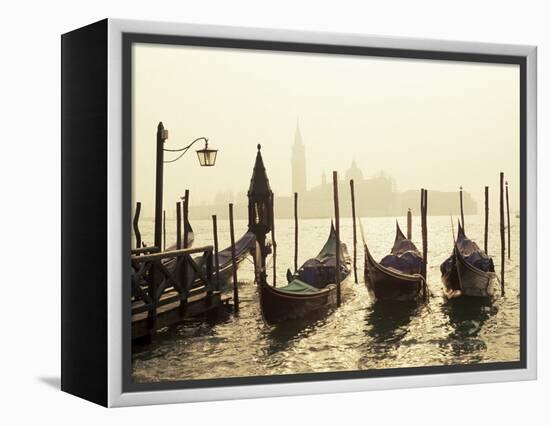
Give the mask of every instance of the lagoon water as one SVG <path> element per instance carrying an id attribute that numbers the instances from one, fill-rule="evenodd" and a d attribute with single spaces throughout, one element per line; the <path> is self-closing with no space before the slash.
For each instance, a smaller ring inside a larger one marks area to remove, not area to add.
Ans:
<path id="1" fill-rule="evenodd" d="M 445 302 L 442 293 L 439 265 L 451 252 L 453 240 L 450 217 L 428 217 L 428 285 L 432 294 L 429 304 L 414 306 L 395 306 L 373 303 L 364 285 L 363 274 L 364 253 L 359 230 L 357 263 L 359 283 L 353 283 L 353 273 L 344 281 L 342 289 L 343 305 L 329 315 L 316 320 L 271 326 L 265 324 L 262 319 L 256 286 L 253 282 L 253 263 L 245 259 L 239 270 L 240 313 L 212 323 L 190 322 L 160 333 L 150 346 L 133 348 L 133 380 L 147 382 L 302 373 L 514 361 L 520 358 L 519 247 L 519 219 L 511 218 L 511 260 L 505 264 L 506 296 L 487 306 L 480 305 L 458 308 Z M 328 238 L 330 219 L 301 219 L 299 225 L 299 264 L 316 255 Z M 395 218 L 361 218 L 370 250 L 378 260 L 390 251 L 395 235 Z M 293 265 L 294 230 L 293 219 L 276 220 L 277 260 L 277 282 L 284 285 L 287 268 Z M 490 224 L 488 250 L 494 261 L 496 271 L 500 272 L 500 238 L 496 216 Z M 472 215 L 465 218 L 467 235 L 483 247 L 483 215 Z M 211 221 L 191 221 L 195 234 L 195 246 L 212 244 Z M 341 221 L 341 238 L 352 256 L 352 221 L 344 217 Z M 227 220 L 218 220 L 220 249 L 229 246 L 229 226 Z M 413 241 L 421 249 L 420 217 L 413 217 Z M 140 225 L 145 242 L 152 241 L 152 222 L 143 220 Z M 175 222 L 169 220 L 166 224 L 168 244 L 175 240 Z M 246 220 L 235 221 L 236 239 L 246 231 Z M 406 221 L 405 217 L 398 219 L 405 233 Z M 272 262 L 268 257 L 268 274 L 272 275 Z"/>

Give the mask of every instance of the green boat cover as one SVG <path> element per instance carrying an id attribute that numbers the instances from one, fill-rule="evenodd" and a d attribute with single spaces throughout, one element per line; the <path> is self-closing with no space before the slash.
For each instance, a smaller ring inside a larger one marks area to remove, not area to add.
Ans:
<path id="1" fill-rule="evenodd" d="M 320 291 L 320 290 L 298 279 L 294 279 L 286 286 L 277 288 L 278 291 L 286 292 L 294 294 L 312 293 L 316 293 Z"/>

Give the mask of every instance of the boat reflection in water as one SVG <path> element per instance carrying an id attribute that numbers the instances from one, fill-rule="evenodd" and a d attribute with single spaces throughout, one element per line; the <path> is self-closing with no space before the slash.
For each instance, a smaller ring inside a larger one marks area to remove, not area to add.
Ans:
<path id="1" fill-rule="evenodd" d="M 326 315 L 320 311 L 315 314 L 312 314 L 305 318 L 293 320 L 288 320 L 284 322 L 269 326 L 266 326 L 266 330 L 263 332 L 267 345 L 264 352 L 267 356 L 278 352 L 285 351 L 301 339 L 305 338 L 314 333 L 326 323 Z"/>
<path id="2" fill-rule="evenodd" d="M 392 345 L 398 343 L 407 333 L 409 329 L 408 327 L 414 315 L 418 312 L 419 308 L 418 304 L 411 302 L 401 302 L 377 301 L 367 308 L 366 323 L 370 325 L 366 331 L 367 335 L 373 338 L 374 342 L 388 344 Z"/>
<path id="3" fill-rule="evenodd" d="M 482 352 L 487 349 L 485 341 L 480 335 L 486 321 L 491 317 L 497 314 L 498 308 L 490 298 L 470 297 L 461 297 L 461 298 L 450 300 L 443 304 L 441 309 L 448 317 L 451 331 L 448 337 L 448 344 L 455 355 L 462 355 L 475 352 Z"/>
<path id="4" fill-rule="evenodd" d="M 411 323 L 414 317 L 418 315 L 423 306 L 413 301 L 405 302 L 391 301 L 376 301 L 366 308 L 364 333 L 368 338 L 364 345 L 364 355 L 359 359 L 358 366 L 361 369 L 378 368 L 391 365 L 391 360 L 397 356 L 397 350 L 409 332 Z"/>

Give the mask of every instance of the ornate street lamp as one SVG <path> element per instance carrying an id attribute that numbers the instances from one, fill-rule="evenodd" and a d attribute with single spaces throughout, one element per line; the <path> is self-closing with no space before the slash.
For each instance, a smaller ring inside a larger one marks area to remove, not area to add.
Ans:
<path id="1" fill-rule="evenodd" d="M 249 189 L 247 194 L 249 199 L 248 210 L 248 228 L 256 235 L 256 248 L 259 252 L 260 256 L 260 270 L 256 270 L 256 278 L 258 282 L 265 279 L 265 268 L 267 252 L 267 248 L 265 242 L 267 233 L 271 231 L 273 210 L 272 207 L 273 193 L 270 186 L 261 154 L 261 144 L 257 145 L 258 150 Z"/>
<path id="2" fill-rule="evenodd" d="M 217 149 L 208 149 L 208 139 L 204 137 L 200 137 L 194 140 L 189 144 L 181 148 L 175 149 L 168 149 L 163 146 L 168 137 L 168 130 L 165 129 L 162 122 L 159 122 L 157 130 L 156 163 L 155 209 L 154 245 L 160 248 L 162 240 L 162 223 L 163 201 L 163 182 L 164 164 L 176 162 L 187 153 L 190 148 L 196 143 L 200 141 L 205 141 L 205 148 L 196 151 L 198 156 L 199 162 L 201 166 L 211 167 L 215 165 L 217 154 Z M 179 155 L 173 159 L 164 161 L 164 152 L 170 152 L 179 153 Z"/>
<path id="3" fill-rule="evenodd" d="M 196 150 L 200 165 L 204 167 L 210 167 L 215 165 L 217 154 L 217 149 L 208 149 L 208 139 L 205 139 L 205 147 L 200 150 Z"/>

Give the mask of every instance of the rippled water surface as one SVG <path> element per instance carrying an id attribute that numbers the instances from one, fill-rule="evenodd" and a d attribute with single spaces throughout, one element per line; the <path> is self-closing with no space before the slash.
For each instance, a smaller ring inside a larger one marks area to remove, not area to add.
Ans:
<path id="1" fill-rule="evenodd" d="M 358 234 L 358 284 L 353 283 L 352 274 L 343 284 L 343 305 L 327 316 L 313 320 L 270 326 L 263 323 L 257 290 L 253 282 L 253 264 L 246 260 L 239 270 L 240 313 L 211 323 L 202 322 L 186 323 L 160 333 L 150 346 L 133 348 L 133 379 L 142 382 L 318 372 L 509 361 L 519 361 L 519 219 L 512 219 L 511 260 L 506 262 L 506 296 L 489 305 L 474 304 L 450 305 L 443 300 L 439 265 L 450 253 L 452 246 L 451 224 L 449 217 L 428 217 L 429 232 L 428 279 L 432 296 L 428 305 L 392 305 L 375 303 L 370 299 L 364 284 L 362 267 L 364 256 L 360 238 Z M 375 258 L 379 259 L 390 251 L 395 234 L 395 218 L 363 218 L 367 242 Z M 328 219 L 304 219 L 300 221 L 299 263 L 317 254 L 327 238 L 330 224 Z M 293 264 L 294 229 L 292 220 L 278 220 L 276 224 L 278 283 L 286 282 L 286 269 Z M 212 244 L 211 221 L 193 221 L 195 245 Z M 483 216 L 466 216 L 466 234 L 483 246 Z M 500 271 L 500 246 L 498 223 L 490 223 L 489 253 L 493 258 L 496 270 Z M 341 238 L 352 254 L 352 220 L 344 217 L 341 221 Z M 228 221 L 219 220 L 220 248 L 229 245 Z M 413 240 L 421 249 L 419 217 L 413 217 Z M 145 242 L 151 240 L 152 223 L 143 221 L 142 225 Z M 175 239 L 175 223 L 167 221 L 168 241 Z M 237 221 L 235 225 L 237 237 L 246 231 L 246 221 Z M 405 230 L 406 218 L 399 218 Z"/>

